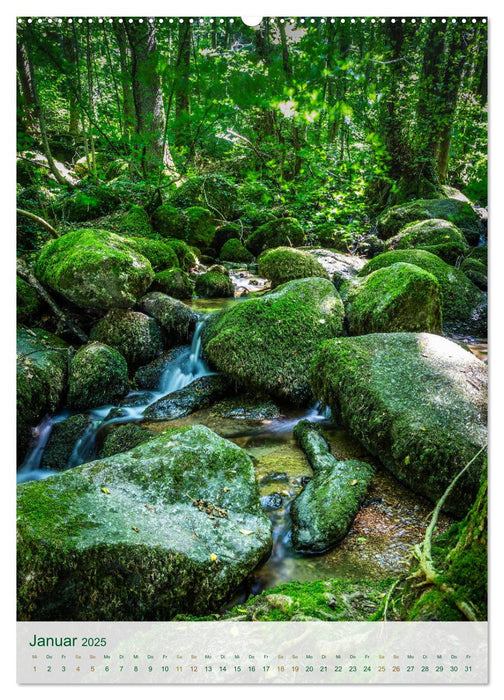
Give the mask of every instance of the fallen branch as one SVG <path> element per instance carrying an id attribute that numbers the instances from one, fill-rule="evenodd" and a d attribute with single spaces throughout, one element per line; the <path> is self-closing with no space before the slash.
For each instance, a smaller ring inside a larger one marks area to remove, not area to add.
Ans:
<path id="1" fill-rule="evenodd" d="M 40 225 L 46 230 L 50 233 L 53 238 L 59 238 L 59 235 L 55 229 L 46 221 L 42 218 L 35 214 L 31 212 L 18 208 L 15 212 L 19 215 L 26 216 Z"/>
<path id="2" fill-rule="evenodd" d="M 71 332 L 79 338 L 82 342 L 86 343 L 88 339 L 86 335 L 58 306 L 52 298 L 31 272 L 22 259 L 17 259 L 17 274 L 28 284 L 34 289 L 37 294 L 51 309 L 56 317 L 66 325 Z"/>

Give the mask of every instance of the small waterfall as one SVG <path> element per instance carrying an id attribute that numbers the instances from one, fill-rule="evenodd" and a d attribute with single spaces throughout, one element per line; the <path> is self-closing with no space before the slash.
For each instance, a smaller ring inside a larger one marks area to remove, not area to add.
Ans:
<path id="1" fill-rule="evenodd" d="M 205 318 L 201 318 L 197 323 L 193 336 L 191 346 L 182 351 L 174 360 L 167 365 L 160 379 L 158 388 L 151 392 L 145 392 L 145 401 L 135 405 L 127 405 L 128 398 L 138 397 L 138 392 L 132 392 L 123 400 L 124 406 L 115 407 L 110 405 L 94 408 L 88 411 L 92 421 L 83 434 L 77 441 L 68 462 L 67 467 L 74 467 L 96 458 L 97 435 L 107 426 L 119 423 L 125 423 L 142 420 L 145 409 L 153 403 L 168 394 L 185 387 L 197 378 L 214 374 L 203 360 L 201 339 Z M 17 480 L 19 482 L 44 478 L 56 472 L 39 467 L 54 423 L 62 420 L 70 415 L 66 410 L 52 418 L 46 418 L 36 429 L 36 443 L 18 471 Z M 106 418 L 115 409 L 119 409 L 121 414 Z"/>

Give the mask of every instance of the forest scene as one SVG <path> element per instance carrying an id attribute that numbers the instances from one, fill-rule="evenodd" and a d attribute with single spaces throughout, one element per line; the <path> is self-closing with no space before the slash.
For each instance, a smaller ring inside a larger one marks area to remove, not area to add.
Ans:
<path id="1" fill-rule="evenodd" d="M 238 620 L 248 621 L 487 620 L 487 27 L 484 19 L 267 18 L 250 28 L 239 18 L 41 18 L 17 20 L 17 620 L 99 621 Z"/>

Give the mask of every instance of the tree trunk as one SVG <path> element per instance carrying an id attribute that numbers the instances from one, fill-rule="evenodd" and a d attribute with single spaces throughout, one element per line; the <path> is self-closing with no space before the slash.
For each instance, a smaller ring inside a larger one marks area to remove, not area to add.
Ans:
<path id="1" fill-rule="evenodd" d="M 130 142 L 135 126 L 135 107 L 132 88 L 131 77 L 131 62 L 130 51 L 124 26 L 115 19 L 112 25 L 119 49 L 120 71 L 120 78 L 122 94 L 123 130 L 123 138 L 126 144 Z"/>
<path id="2" fill-rule="evenodd" d="M 29 128 L 34 126 L 36 118 L 36 101 L 29 64 L 28 57 L 24 46 L 18 42 L 17 45 L 17 66 L 22 102 L 19 102 L 18 107 L 23 107 L 23 116 Z"/>
<path id="3" fill-rule="evenodd" d="M 190 69 L 191 45 L 191 26 L 187 21 L 183 24 L 179 24 L 178 31 L 178 57 L 176 71 L 175 114 L 174 141 L 177 147 L 186 150 L 191 148 L 192 140 L 191 135 L 190 112 L 190 93 L 189 89 Z"/>
<path id="4" fill-rule="evenodd" d="M 75 39 L 74 35 L 64 35 L 62 40 L 63 42 L 63 53 L 66 64 L 66 74 L 69 85 L 68 93 L 69 109 L 69 133 L 73 135 L 78 135 L 80 130 L 79 124 L 80 118 L 80 113 L 78 101 L 75 91 L 71 89 L 71 84 L 76 81 L 77 67 L 77 54 L 75 44 Z"/>
<path id="5" fill-rule="evenodd" d="M 139 156 L 144 176 L 154 175 L 162 170 L 173 173 L 175 169 L 165 135 L 165 116 L 160 77 L 158 71 L 158 55 L 156 37 L 156 29 L 154 24 L 144 20 L 144 23 L 126 24 L 126 31 L 131 48 L 132 64 L 132 80 L 136 119 L 136 132 L 139 144 Z"/>

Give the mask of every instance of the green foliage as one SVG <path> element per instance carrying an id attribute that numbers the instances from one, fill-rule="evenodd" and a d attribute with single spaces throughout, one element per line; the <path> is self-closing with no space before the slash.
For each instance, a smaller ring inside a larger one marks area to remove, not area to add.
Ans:
<path id="1" fill-rule="evenodd" d="M 246 247 L 256 255 L 258 255 L 264 250 L 281 246 L 301 246 L 305 244 L 306 238 L 302 227 L 296 218 L 289 217 L 277 219 L 264 224 L 257 229 L 247 238 Z"/>

